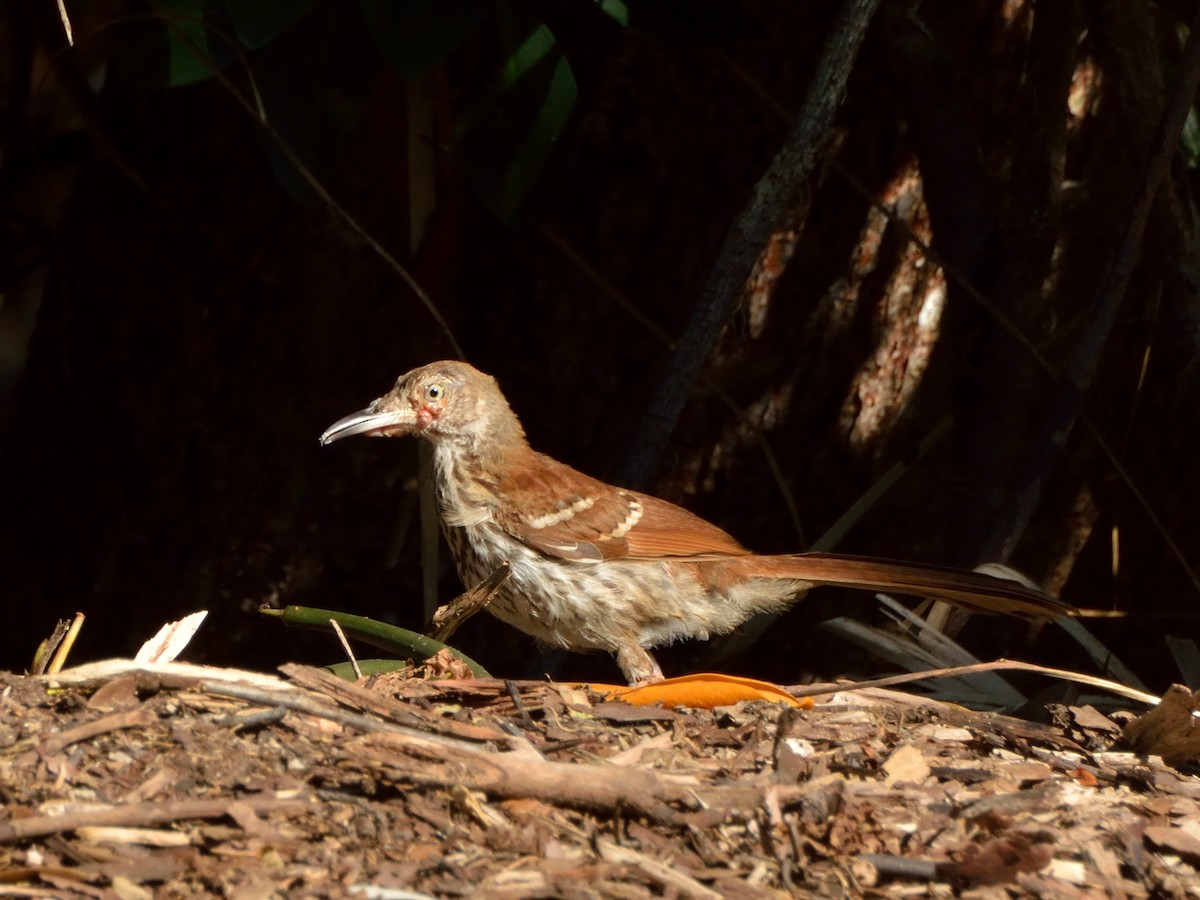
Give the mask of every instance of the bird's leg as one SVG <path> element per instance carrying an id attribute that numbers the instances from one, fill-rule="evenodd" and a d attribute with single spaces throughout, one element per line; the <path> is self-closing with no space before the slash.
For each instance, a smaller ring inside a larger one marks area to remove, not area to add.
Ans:
<path id="1" fill-rule="evenodd" d="M 631 642 L 621 646 L 616 653 L 616 660 L 629 685 L 641 685 L 662 681 L 664 677 L 658 663 L 648 651 L 637 643 Z"/>

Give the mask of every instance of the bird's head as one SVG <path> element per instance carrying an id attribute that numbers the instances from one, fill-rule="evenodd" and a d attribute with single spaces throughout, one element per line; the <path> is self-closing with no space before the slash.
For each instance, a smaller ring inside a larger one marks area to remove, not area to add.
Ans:
<path id="1" fill-rule="evenodd" d="M 438 443 L 448 441 L 477 448 L 486 443 L 494 445 L 514 440 L 523 443 L 524 435 L 519 422 L 500 391 L 495 379 L 465 363 L 457 361 L 440 361 L 415 369 L 401 376 L 391 390 L 364 409 L 340 419 L 328 428 L 320 438 L 322 446 L 352 435 L 393 437 L 414 434 Z"/>

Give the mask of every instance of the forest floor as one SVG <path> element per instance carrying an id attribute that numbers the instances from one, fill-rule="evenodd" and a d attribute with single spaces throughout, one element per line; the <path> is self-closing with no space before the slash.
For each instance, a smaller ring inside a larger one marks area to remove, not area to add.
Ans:
<path id="1" fill-rule="evenodd" d="M 707 710 L 634 706 L 597 695 L 585 686 L 488 680 L 341 682 L 321 670 L 287 666 L 284 678 L 234 670 L 114 662 L 80 667 L 52 677 L 0 676 L 0 754 L 0 892 L 26 896 L 139 898 L 152 896 L 567 897 L 1165 897 L 1200 897 L 1200 778 L 1120 748 L 1121 725 L 1088 707 L 1060 707 L 1051 726 L 881 690 L 836 690 L 806 709 L 758 700 Z"/>

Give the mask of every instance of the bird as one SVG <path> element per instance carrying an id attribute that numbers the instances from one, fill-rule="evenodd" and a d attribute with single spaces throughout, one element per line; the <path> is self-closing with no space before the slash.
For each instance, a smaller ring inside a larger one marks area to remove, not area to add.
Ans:
<path id="1" fill-rule="evenodd" d="M 604 483 L 530 447 L 522 425 L 494 378 L 462 361 L 433 362 L 401 375 L 390 390 L 363 409 L 335 421 L 319 438 L 323 446 L 353 435 L 380 437 L 420 436 L 432 445 L 435 486 L 443 532 L 463 585 L 471 588 L 507 562 L 511 573 L 487 608 L 491 614 L 544 644 L 574 652 L 608 651 L 632 686 L 664 679 L 651 649 L 683 639 L 704 639 L 731 631 L 756 614 L 782 611 L 813 587 L 831 585 L 940 599 L 971 610 L 1041 619 L 1072 614 L 1071 606 L 1016 581 L 948 567 L 829 553 L 755 554 L 719 527 L 677 505 L 652 495 Z"/>

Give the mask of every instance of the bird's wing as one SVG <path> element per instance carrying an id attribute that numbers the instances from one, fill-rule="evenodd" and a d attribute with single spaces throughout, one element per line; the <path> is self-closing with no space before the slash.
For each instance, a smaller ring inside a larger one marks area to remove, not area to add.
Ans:
<path id="1" fill-rule="evenodd" d="M 539 454 L 538 462 L 504 478 L 499 487 L 500 506 L 492 517 L 508 532 L 526 544 L 550 556 L 574 560 L 650 559 L 662 557 L 743 556 L 750 552 L 722 530 L 686 510 L 652 496 L 610 486 Z"/>

